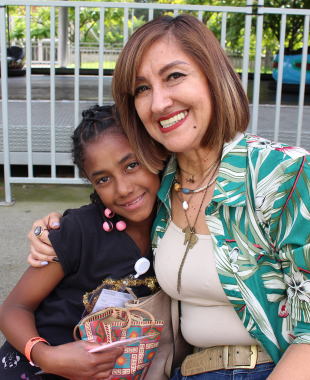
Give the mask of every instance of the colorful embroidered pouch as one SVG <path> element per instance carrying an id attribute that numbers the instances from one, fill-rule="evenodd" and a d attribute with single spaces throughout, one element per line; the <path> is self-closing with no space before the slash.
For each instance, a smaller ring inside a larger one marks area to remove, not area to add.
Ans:
<path id="1" fill-rule="evenodd" d="M 125 347 L 124 354 L 117 359 L 116 365 L 112 372 L 111 377 L 112 380 L 144 380 L 158 346 L 164 322 L 160 320 L 155 320 L 151 314 L 137 308 L 132 308 L 128 309 L 117 307 L 109 307 L 102 310 L 84 317 L 74 329 L 74 338 L 78 340 L 76 333 L 78 329 L 83 340 L 101 343 L 110 343 L 122 340 L 151 335 L 151 336 L 139 341 Z M 148 314 L 150 318 L 147 319 L 132 313 L 134 310 Z"/>

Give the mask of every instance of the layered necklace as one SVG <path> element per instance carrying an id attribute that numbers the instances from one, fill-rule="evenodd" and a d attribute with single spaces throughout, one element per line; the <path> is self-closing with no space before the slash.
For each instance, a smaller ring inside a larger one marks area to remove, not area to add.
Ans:
<path id="1" fill-rule="evenodd" d="M 178 273 L 177 291 L 180 294 L 182 270 L 189 250 L 193 248 L 196 243 L 198 239 L 195 233 L 195 226 L 209 187 L 214 183 L 217 177 L 216 174 L 218 168 L 220 164 L 220 161 L 216 161 L 209 169 L 206 175 L 194 190 L 184 189 L 186 188 L 182 188 L 175 178 L 174 183 L 174 187 L 176 194 L 178 198 L 182 204 L 185 214 L 186 220 L 188 224 L 182 231 L 185 235 L 184 245 L 188 244 L 187 245 Z M 204 190 L 204 194 L 197 213 L 193 226 L 191 228 L 187 213 L 188 204 L 193 196 L 195 194 Z M 212 174 L 211 179 L 208 184 L 198 189 L 198 188 L 203 182 L 211 172 L 214 167 L 214 170 Z M 183 200 L 182 193 L 187 194 L 191 193 L 191 195 L 187 202 Z M 190 190 L 185 192 L 184 190 Z"/>
<path id="2" fill-rule="evenodd" d="M 179 173 L 177 172 L 175 177 L 173 181 L 174 189 L 177 193 L 177 195 L 180 200 L 180 198 L 178 193 L 181 192 L 185 194 L 191 194 L 190 199 L 189 197 L 188 202 L 182 200 L 182 204 L 183 208 L 186 211 L 188 209 L 188 205 L 194 194 L 203 191 L 209 187 L 215 182 L 216 178 L 215 176 L 213 179 L 213 175 L 210 182 L 204 186 L 200 188 L 199 187 L 205 180 L 208 176 L 214 167 L 216 167 L 215 171 L 214 169 L 214 174 L 219 165 L 220 161 L 216 161 L 207 171 L 206 175 L 203 178 L 199 183 L 195 189 L 182 188 L 180 184 L 176 179 Z"/>

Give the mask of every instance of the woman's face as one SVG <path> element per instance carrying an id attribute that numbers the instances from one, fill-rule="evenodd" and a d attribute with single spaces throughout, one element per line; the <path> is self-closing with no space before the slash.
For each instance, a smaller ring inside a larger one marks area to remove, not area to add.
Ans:
<path id="1" fill-rule="evenodd" d="M 141 63 L 138 69 L 135 86 L 135 106 L 138 114 L 149 134 L 168 149 L 173 152 L 185 152 L 192 149 L 198 149 L 212 117 L 212 102 L 208 82 L 202 70 L 192 57 L 183 52 L 173 38 L 164 38 L 151 46 L 143 56 Z"/>
<path id="2" fill-rule="evenodd" d="M 84 170 L 88 178 L 91 182 L 105 206 L 120 216 L 127 222 L 141 222 L 149 220 L 152 216 L 160 183 L 158 175 L 152 173 L 143 168 L 137 161 L 136 157 L 126 137 L 113 134 L 106 134 L 100 139 L 94 142 L 88 143 L 84 149 Z"/>

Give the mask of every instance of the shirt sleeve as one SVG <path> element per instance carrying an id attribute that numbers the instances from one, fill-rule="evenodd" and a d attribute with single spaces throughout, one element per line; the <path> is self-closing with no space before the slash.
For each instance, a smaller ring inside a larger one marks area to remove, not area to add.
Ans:
<path id="1" fill-rule="evenodd" d="M 304 156 L 292 161 L 288 166 L 284 174 L 282 184 L 278 190 L 273 210 L 274 211 L 270 223 L 270 235 L 274 243 L 274 247 L 277 252 L 277 260 L 281 263 L 287 295 L 287 303 L 289 315 L 292 320 L 294 340 L 293 343 L 310 343 L 310 229 L 310 160 L 309 156 Z"/>
<path id="2" fill-rule="evenodd" d="M 75 214 L 73 210 L 66 210 L 62 219 L 61 218 L 60 227 L 58 230 L 51 230 L 49 233 L 49 238 L 64 271 L 65 275 L 75 272 L 78 270 L 80 264 L 82 244 L 82 232 L 80 224 L 78 219 Z"/>

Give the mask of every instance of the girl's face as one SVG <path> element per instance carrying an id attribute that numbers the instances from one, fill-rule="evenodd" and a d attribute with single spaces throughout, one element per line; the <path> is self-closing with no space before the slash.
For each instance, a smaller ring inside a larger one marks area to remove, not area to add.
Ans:
<path id="1" fill-rule="evenodd" d="M 144 221 L 152 215 L 157 194 L 160 184 L 158 175 L 151 173 L 145 169 L 138 163 L 135 155 L 126 137 L 108 133 L 101 138 L 94 142 L 88 143 L 84 149 L 84 170 L 88 178 L 91 182 L 105 206 L 120 216 L 127 222 L 129 221 L 138 222 Z"/>
<path id="2" fill-rule="evenodd" d="M 137 72 L 135 87 L 135 106 L 138 114 L 149 134 L 168 149 L 173 152 L 185 152 L 191 149 L 199 149 L 201 141 L 210 123 L 212 115 L 212 101 L 208 83 L 205 74 L 192 57 L 183 52 L 173 38 L 165 38 L 154 43 L 144 54 Z"/>

